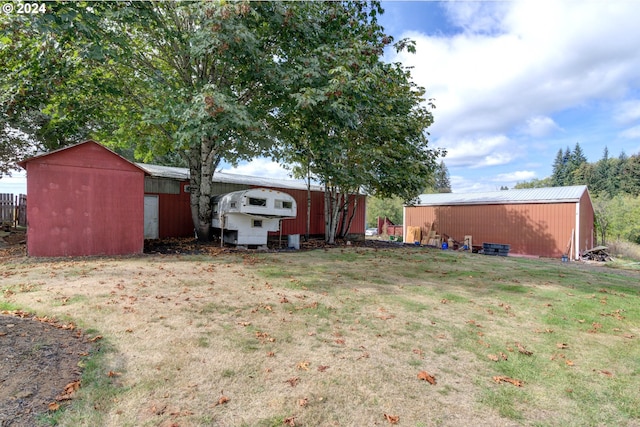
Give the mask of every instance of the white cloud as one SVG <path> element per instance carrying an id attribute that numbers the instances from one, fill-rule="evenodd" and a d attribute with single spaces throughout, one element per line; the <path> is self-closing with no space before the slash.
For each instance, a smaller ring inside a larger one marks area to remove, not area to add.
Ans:
<path id="1" fill-rule="evenodd" d="M 447 163 L 477 167 L 511 163 L 522 158 L 522 153 L 509 146 L 508 141 L 515 134 L 539 138 L 565 128 L 565 124 L 554 117 L 557 113 L 604 101 L 621 102 L 640 82 L 640 50 L 636 47 L 640 36 L 640 9 L 633 1 L 603 1 L 586 0 L 577 7 L 573 1 L 524 1 L 506 2 L 445 2 L 450 20 L 465 32 L 450 36 L 432 36 L 413 31 L 401 35 L 416 40 L 417 54 L 402 53 L 391 59 L 412 67 L 414 81 L 427 89 L 426 97 L 435 98 L 434 124 L 429 131 L 437 145 L 448 149 Z M 640 114 L 640 100 L 621 105 L 618 120 L 637 120 Z M 625 135 L 635 135 L 630 129 Z"/>
<path id="2" fill-rule="evenodd" d="M 626 139 L 640 139 L 640 125 L 639 125 L 627 129 L 619 133 L 619 137 Z"/>
<path id="3" fill-rule="evenodd" d="M 625 125 L 635 122 L 640 120 L 640 100 L 634 100 L 628 101 L 619 104 L 614 114 L 614 119 L 619 123 Z"/>
<path id="4" fill-rule="evenodd" d="M 525 181 L 530 180 L 536 177 L 536 173 L 533 171 L 528 171 L 518 171 L 498 174 L 492 181 L 500 183 L 503 183 L 510 186 L 516 183 Z"/>
<path id="5" fill-rule="evenodd" d="M 477 137 L 465 139 L 454 139 L 442 138 L 435 142 L 438 147 L 447 147 L 447 154 L 445 158 L 449 166 L 461 166 L 473 168 L 506 164 L 513 160 L 517 155 L 517 150 L 514 150 L 512 141 L 504 135 L 497 135 L 488 137 Z"/>
<path id="6" fill-rule="evenodd" d="M 282 167 L 277 163 L 265 158 L 257 158 L 248 162 L 244 162 L 235 167 L 231 167 L 222 169 L 222 172 L 231 173 L 241 175 L 259 177 L 265 177 L 277 179 L 291 179 L 290 172 Z"/>
<path id="7" fill-rule="evenodd" d="M 527 135 L 538 138 L 546 136 L 551 134 L 556 131 L 561 129 L 553 119 L 549 117 L 545 116 L 538 116 L 527 119 L 524 131 Z"/>

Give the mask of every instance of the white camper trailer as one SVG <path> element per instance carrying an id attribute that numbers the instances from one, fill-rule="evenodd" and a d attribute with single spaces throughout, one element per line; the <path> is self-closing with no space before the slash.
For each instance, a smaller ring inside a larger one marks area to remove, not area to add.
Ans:
<path id="1" fill-rule="evenodd" d="M 269 231 L 279 231 L 280 221 L 284 219 L 296 218 L 297 208 L 295 199 L 287 193 L 263 188 L 255 188 L 229 193 L 214 197 L 212 201 L 213 208 L 212 225 L 215 230 L 223 236 L 223 242 L 240 246 L 266 246 Z"/>

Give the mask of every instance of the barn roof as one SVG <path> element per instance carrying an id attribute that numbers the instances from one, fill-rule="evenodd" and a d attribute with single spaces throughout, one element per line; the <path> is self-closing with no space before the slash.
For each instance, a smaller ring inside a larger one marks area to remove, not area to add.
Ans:
<path id="1" fill-rule="evenodd" d="M 212 181 L 218 183 L 225 183 L 251 185 L 256 186 L 305 190 L 307 189 L 305 181 L 295 180 L 279 179 L 241 175 L 222 172 L 215 172 Z M 188 180 L 190 176 L 189 168 L 172 167 L 157 165 L 138 163 L 137 165 L 145 170 L 153 176 L 157 177 L 184 180 Z M 311 184 L 311 190 L 316 191 L 323 191 L 323 187 Z"/>
<path id="2" fill-rule="evenodd" d="M 461 205 L 496 204 L 539 203 L 558 203 L 577 202 L 588 189 L 584 184 L 579 186 L 553 187 L 544 188 L 524 189 L 504 190 L 488 192 L 470 193 L 449 193 L 427 194 L 420 195 L 415 206 Z"/>

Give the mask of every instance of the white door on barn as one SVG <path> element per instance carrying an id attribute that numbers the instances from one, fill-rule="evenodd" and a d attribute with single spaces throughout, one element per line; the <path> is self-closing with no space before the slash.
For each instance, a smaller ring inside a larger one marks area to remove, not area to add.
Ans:
<path id="1" fill-rule="evenodd" d="M 159 204 L 157 195 L 144 195 L 144 239 L 159 239 Z"/>

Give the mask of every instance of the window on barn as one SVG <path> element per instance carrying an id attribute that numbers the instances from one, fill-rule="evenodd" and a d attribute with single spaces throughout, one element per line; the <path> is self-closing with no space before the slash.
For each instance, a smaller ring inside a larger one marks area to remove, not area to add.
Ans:
<path id="1" fill-rule="evenodd" d="M 267 203 L 267 201 L 266 199 L 258 198 L 251 198 L 250 196 L 249 201 L 249 205 L 254 206 L 261 206 L 266 207 Z"/>
<path id="2" fill-rule="evenodd" d="M 252 225 L 255 228 L 261 228 L 262 226 L 262 220 L 253 220 Z"/>
<path id="3" fill-rule="evenodd" d="M 292 202 L 290 201 L 279 200 L 275 200 L 275 208 L 282 209 L 292 209 Z"/>

